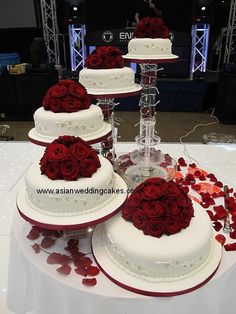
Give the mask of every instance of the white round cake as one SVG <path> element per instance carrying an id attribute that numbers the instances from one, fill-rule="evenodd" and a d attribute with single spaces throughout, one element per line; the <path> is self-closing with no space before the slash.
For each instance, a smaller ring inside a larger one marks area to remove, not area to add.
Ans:
<path id="1" fill-rule="evenodd" d="M 81 177 L 75 181 L 57 180 L 51 180 L 45 175 L 41 173 L 39 164 L 35 163 L 28 169 L 25 176 L 26 194 L 26 202 L 35 210 L 49 216 L 63 216 L 61 217 L 76 216 L 91 213 L 100 209 L 112 200 L 115 194 L 103 192 L 116 187 L 115 186 L 115 180 L 113 168 L 110 162 L 103 157 L 99 156 L 101 166 L 91 177 L 87 178 Z"/>
<path id="2" fill-rule="evenodd" d="M 102 236 L 105 249 L 111 260 L 123 271 L 136 278 L 139 278 L 147 282 L 170 282 L 188 278 L 202 270 L 210 262 L 213 249 L 213 237 L 212 224 L 206 212 L 199 205 L 195 207 L 194 216 L 191 220 L 189 227 L 180 231 L 180 232 L 169 236 L 164 235 L 160 238 L 144 235 L 143 232 L 134 227 L 132 223 L 125 221 L 120 214 L 117 215 L 105 223 Z"/>
<path id="3" fill-rule="evenodd" d="M 79 76 L 79 81 L 87 90 L 88 94 L 100 95 L 104 94 L 113 93 L 120 93 L 133 92 L 141 90 L 141 86 L 135 83 L 135 73 L 131 68 L 127 67 L 122 68 L 106 69 L 91 69 L 85 68 L 80 71 Z"/>
<path id="4" fill-rule="evenodd" d="M 50 142 L 54 139 L 63 134 L 74 136 L 79 136 L 86 141 L 102 136 L 111 131 L 111 127 L 108 123 L 104 122 L 104 118 L 101 109 L 96 105 L 92 105 L 87 109 L 69 113 L 63 112 L 59 112 L 55 113 L 51 111 L 47 110 L 41 107 L 35 111 L 34 115 L 35 127 L 33 136 L 37 135 L 36 136 L 45 141 Z M 33 137 L 30 132 L 28 137 Z"/>
<path id="5" fill-rule="evenodd" d="M 123 56 L 124 58 L 145 59 L 166 59 L 177 58 L 177 56 L 172 54 L 172 44 L 169 38 L 134 38 L 129 41 L 128 46 L 128 54 Z"/>

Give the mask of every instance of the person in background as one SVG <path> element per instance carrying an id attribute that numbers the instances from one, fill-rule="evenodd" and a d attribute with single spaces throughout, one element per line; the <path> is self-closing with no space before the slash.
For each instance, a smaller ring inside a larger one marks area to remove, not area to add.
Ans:
<path id="1" fill-rule="evenodd" d="M 160 17 L 162 16 L 162 12 L 158 9 L 158 5 L 156 0 L 143 0 L 143 1 L 137 8 L 135 15 L 135 20 L 137 24 L 141 19 L 142 19 L 146 17 Z"/>

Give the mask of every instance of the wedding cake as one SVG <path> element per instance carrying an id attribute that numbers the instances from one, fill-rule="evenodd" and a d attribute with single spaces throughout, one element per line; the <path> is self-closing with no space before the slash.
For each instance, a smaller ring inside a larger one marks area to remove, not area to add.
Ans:
<path id="1" fill-rule="evenodd" d="M 161 18 L 149 18 L 149 17 L 141 20 L 137 25 L 134 34 L 134 38 L 129 41 L 128 46 L 128 54 L 125 55 L 124 58 L 143 59 L 166 59 L 174 58 L 178 57 L 172 54 L 172 44 L 169 38 L 169 30 L 167 26 L 166 26 Z"/>
<path id="2" fill-rule="evenodd" d="M 115 47 L 109 46 L 105 47 L 98 47 L 91 55 L 86 58 L 85 64 L 85 68 L 80 71 L 79 76 L 79 82 L 86 87 L 89 94 L 96 95 L 113 94 L 141 91 L 141 86 L 135 83 L 135 75 L 134 71 L 130 68 L 124 66 L 124 60 L 119 49 Z"/>
<path id="3" fill-rule="evenodd" d="M 125 286 L 144 291 L 149 289 L 153 292 L 161 288 L 168 293 L 169 283 L 172 290 L 181 290 L 199 284 L 198 279 L 202 282 L 212 274 L 218 266 L 220 259 L 220 251 L 218 247 L 218 255 L 213 268 L 208 272 L 214 258 L 217 244 L 213 234 L 212 224 L 206 211 L 198 205 L 193 205 L 186 192 L 172 180 L 168 182 L 160 178 L 150 178 L 136 188 L 123 207 L 122 212 L 105 223 L 102 228 L 95 233 L 93 241 L 95 257 L 102 268 L 106 267 L 102 260 L 99 250 L 104 247 L 102 254 L 110 261 L 107 267 L 112 268 L 113 274 L 106 272 L 117 282 L 122 282 Z M 100 246 L 97 242 L 102 241 Z"/>
<path id="4" fill-rule="evenodd" d="M 36 110 L 34 116 L 35 128 L 29 132 L 29 137 L 33 140 L 49 143 L 59 136 L 65 134 L 73 136 L 79 136 L 85 140 L 91 142 L 96 139 L 107 135 L 111 130 L 110 125 L 104 122 L 102 111 L 98 106 L 91 104 L 91 99 L 83 85 L 77 82 L 70 80 L 62 80 L 57 84 L 50 88 L 43 99 L 43 106 Z"/>
<path id="5" fill-rule="evenodd" d="M 64 217 L 76 215 L 82 215 L 89 212 L 97 211 L 108 203 L 114 195 L 104 193 L 109 189 L 115 188 L 115 178 L 113 169 L 111 163 L 105 158 L 99 155 L 85 142 L 79 138 L 68 136 L 61 136 L 47 147 L 43 156 L 39 163 L 33 163 L 27 171 L 25 176 L 26 198 L 29 205 L 35 210 L 50 216 L 62 216 Z"/>

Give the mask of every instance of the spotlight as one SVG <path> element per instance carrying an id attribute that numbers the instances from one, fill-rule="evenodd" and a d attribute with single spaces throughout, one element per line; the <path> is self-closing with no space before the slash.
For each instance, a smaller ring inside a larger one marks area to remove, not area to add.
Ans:
<path id="1" fill-rule="evenodd" d="M 205 5 L 204 7 L 203 5 L 201 8 L 202 11 L 205 11 L 206 9 Z"/>
<path id="2" fill-rule="evenodd" d="M 73 6 L 72 10 L 74 11 L 78 11 L 78 7 L 77 6 Z"/>

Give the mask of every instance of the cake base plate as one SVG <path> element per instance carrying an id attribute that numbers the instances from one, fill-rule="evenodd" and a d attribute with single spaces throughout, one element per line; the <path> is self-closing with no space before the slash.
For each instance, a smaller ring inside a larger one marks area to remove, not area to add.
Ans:
<path id="1" fill-rule="evenodd" d="M 106 91 L 102 90 L 92 89 L 87 88 L 87 91 L 89 95 L 93 98 L 100 99 L 113 98 L 117 98 L 130 97 L 138 95 L 142 92 L 142 86 L 138 84 L 135 84 L 134 88 L 130 89 L 129 87 L 127 90 L 118 91 L 110 90 L 109 89 Z"/>
<path id="2" fill-rule="evenodd" d="M 115 196 L 111 198 L 110 202 L 105 204 L 103 207 L 91 213 L 75 216 L 77 215 L 69 216 L 50 216 L 38 211 L 32 207 L 27 200 L 26 196 L 27 194 L 25 185 L 18 193 L 16 203 L 18 210 L 23 219 L 33 224 L 46 229 L 61 230 L 77 230 L 83 228 L 90 227 L 105 221 L 113 216 L 118 212 L 125 201 L 127 197 L 127 193 L 121 194 L 115 194 Z M 114 173 L 116 185 L 114 189 L 123 189 L 123 191 L 127 191 L 127 186 L 124 180 L 118 175 Z"/>
<path id="3" fill-rule="evenodd" d="M 155 58 L 150 58 L 150 56 L 142 57 L 141 57 L 137 55 L 129 54 L 125 54 L 127 55 L 123 55 L 123 58 L 128 61 L 130 62 L 139 63 L 155 64 L 166 63 L 171 63 L 175 62 L 179 60 L 179 58 L 177 55 L 173 55 L 159 56 Z"/>
<path id="4" fill-rule="evenodd" d="M 213 277 L 217 270 L 220 263 L 222 247 L 221 247 L 220 243 L 213 239 L 213 252 L 210 260 L 206 267 L 196 274 L 188 278 L 172 282 L 156 282 L 154 283 L 145 281 L 131 274 L 120 267 L 115 263 L 108 253 L 104 239 L 104 224 L 95 227 L 92 239 L 92 249 L 95 260 L 102 272 L 113 282 L 119 286 L 132 292 L 148 296 L 163 297 L 177 296 L 178 295 L 189 293 L 199 288 L 208 282 Z M 127 236 L 127 242 L 128 240 L 128 234 Z"/>
<path id="5" fill-rule="evenodd" d="M 102 130 L 95 135 L 93 136 L 86 136 L 88 137 L 81 136 L 81 138 L 89 144 L 95 144 L 103 141 L 107 139 L 112 133 L 111 129 L 111 125 L 107 123 L 104 123 L 104 126 Z M 41 135 L 37 133 L 36 128 L 34 128 L 29 131 L 28 136 L 30 140 L 32 143 L 37 145 L 46 147 L 53 141 L 58 138 L 58 136 L 52 137 L 47 137 L 47 138 L 40 136 Z M 78 135 L 80 134 L 76 135 L 74 136 L 80 136 Z"/>

